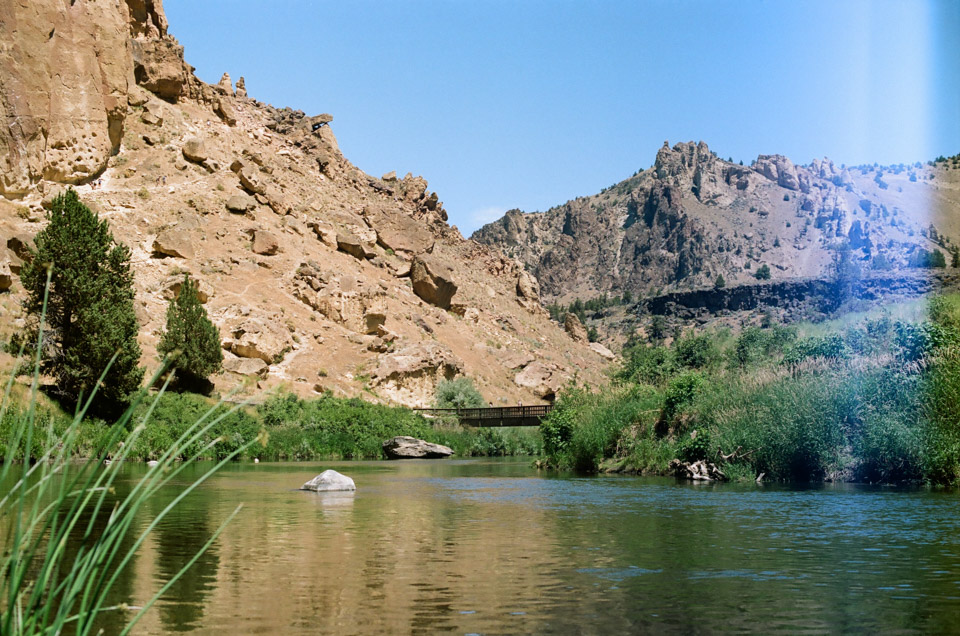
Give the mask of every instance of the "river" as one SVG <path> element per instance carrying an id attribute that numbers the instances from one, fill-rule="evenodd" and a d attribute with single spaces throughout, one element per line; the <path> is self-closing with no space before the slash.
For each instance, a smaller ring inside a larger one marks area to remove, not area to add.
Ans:
<path id="1" fill-rule="evenodd" d="M 120 584 L 118 600 L 141 604 L 188 560 L 240 501 L 245 508 L 203 558 L 139 625 L 137 633 L 352 634 L 383 633 L 543 633 L 710 632 L 885 631 L 945 632 L 960 629 L 960 499 L 956 494 L 860 486 L 694 485 L 663 479 L 616 476 L 584 477 L 537 472 L 526 459 L 480 460 L 232 464 L 216 475 L 157 528 Z M 355 495 L 298 492 L 301 484 L 328 467 L 341 471 L 357 481 Z M 149 506 L 155 515 L 181 486 L 175 485 Z M 137 479 L 145 466 L 121 466 L 125 480 Z"/>

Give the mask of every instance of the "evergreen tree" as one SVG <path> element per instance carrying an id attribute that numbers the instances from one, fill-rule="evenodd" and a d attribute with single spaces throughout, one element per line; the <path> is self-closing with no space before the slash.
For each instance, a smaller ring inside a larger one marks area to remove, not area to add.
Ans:
<path id="1" fill-rule="evenodd" d="M 55 378 L 60 394 L 74 402 L 91 392 L 113 356 L 117 356 L 96 393 L 95 410 L 109 416 L 116 415 L 128 404 L 130 395 L 139 388 L 143 377 L 143 369 L 139 367 L 140 349 L 136 339 L 139 327 L 134 310 L 133 275 L 130 268 L 130 249 L 115 242 L 106 220 L 102 220 L 81 202 L 76 192 L 72 188 L 53 200 L 48 216 L 48 224 L 34 239 L 36 247 L 21 273 L 21 281 L 27 292 L 24 307 L 29 319 L 18 339 L 32 345 L 36 343 L 49 266 L 51 273 L 40 371 Z"/>
<path id="2" fill-rule="evenodd" d="M 960 267 L 960 247 L 954 246 L 951 251 L 952 256 L 951 261 L 951 267 L 956 268 Z"/>
<path id="3" fill-rule="evenodd" d="M 756 279 L 761 280 L 768 280 L 771 278 L 771 274 L 769 266 L 765 264 L 763 264 L 756 270 L 755 275 Z"/>
<path id="4" fill-rule="evenodd" d="M 723 289 L 726 285 L 725 280 L 721 273 L 717 275 L 714 285 L 715 289 Z"/>
<path id="5" fill-rule="evenodd" d="M 178 376 L 190 383 L 195 383 L 218 371 L 221 366 L 223 358 L 220 342 L 219 329 L 209 320 L 206 310 L 200 301 L 196 285 L 186 274 L 179 293 L 168 305 L 166 327 L 158 346 L 158 352 L 165 356 L 176 353 L 176 357 L 172 361 L 177 370 Z"/>

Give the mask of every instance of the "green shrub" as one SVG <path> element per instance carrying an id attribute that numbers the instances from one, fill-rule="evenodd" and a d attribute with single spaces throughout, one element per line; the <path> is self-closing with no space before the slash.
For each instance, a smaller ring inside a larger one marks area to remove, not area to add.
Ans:
<path id="1" fill-rule="evenodd" d="M 438 408 L 479 408 L 487 406 L 487 402 L 476 388 L 471 378 L 463 376 L 452 380 L 443 380 L 438 383 L 435 394 L 435 403 Z"/>

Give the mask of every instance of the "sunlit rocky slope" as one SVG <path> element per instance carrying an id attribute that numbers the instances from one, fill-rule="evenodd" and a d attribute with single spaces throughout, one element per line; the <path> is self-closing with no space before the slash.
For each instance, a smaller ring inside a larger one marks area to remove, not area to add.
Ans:
<path id="1" fill-rule="evenodd" d="M 941 250 L 949 263 L 949 252 L 960 238 L 960 158 L 934 164 L 844 167 L 824 158 L 802 166 L 781 155 L 761 155 L 749 166 L 723 160 L 703 142 L 662 146 L 653 166 L 593 196 L 580 197 L 545 212 L 527 213 L 515 210 L 477 231 L 472 237 L 522 261 L 539 280 L 545 298 L 562 302 L 630 291 L 635 298 L 685 290 L 711 288 L 721 275 L 728 287 L 754 282 L 757 269 L 767 264 L 773 280 L 833 277 L 837 250 L 846 244 L 865 275 L 889 276 L 904 271 L 920 250 Z"/>
<path id="2" fill-rule="evenodd" d="M 70 183 L 93 209 L 110 221 L 115 237 L 132 248 L 144 365 L 156 367 L 155 346 L 165 323 L 165 309 L 185 272 L 198 281 L 209 313 L 222 332 L 226 371 L 213 379 L 221 391 L 250 379 L 245 390 L 254 392 L 283 385 L 305 396 L 320 391 L 413 404 L 429 403 L 438 380 L 464 374 L 472 377 L 486 398 L 497 404 L 548 398 L 572 375 L 596 381 L 608 360 L 552 323 L 540 304 L 537 281 L 499 251 L 466 239 L 447 223 L 443 205 L 422 177 L 367 176 L 340 154 L 329 115 L 308 116 L 299 110 L 273 108 L 248 96 L 243 78 L 234 86 L 226 75 L 217 86 L 201 82 L 183 60 L 183 49 L 170 34 L 160 0 L 86 1 L 22 0 L 0 4 L 0 183 L 0 326 L 6 338 L 21 322 L 17 273 L 31 239 L 45 224 L 43 205 Z"/>

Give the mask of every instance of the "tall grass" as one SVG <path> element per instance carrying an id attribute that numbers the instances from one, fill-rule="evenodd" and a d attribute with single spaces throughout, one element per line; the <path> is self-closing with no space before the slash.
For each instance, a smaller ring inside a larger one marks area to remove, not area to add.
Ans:
<path id="1" fill-rule="evenodd" d="M 87 397 L 65 429 L 56 430 L 53 418 L 39 418 L 36 400 L 43 333 L 40 329 L 28 407 L 21 409 L 11 403 L 13 376 L 7 382 L 0 407 L 0 420 L 9 424 L 7 443 L 0 473 L 0 484 L 9 485 L 0 496 L 0 526 L 4 528 L 3 551 L 0 555 L 0 633 L 5 635 L 28 634 L 93 633 L 105 613 L 122 612 L 127 621 L 120 634 L 127 634 L 163 593 L 167 591 L 215 540 L 240 508 L 230 515 L 195 556 L 140 608 L 109 604 L 112 589 L 139 548 L 164 517 L 220 467 L 257 440 L 251 440 L 229 452 L 186 487 L 141 530 L 137 525 L 144 504 L 220 440 L 214 439 L 201 446 L 196 446 L 222 418 L 212 407 L 175 438 L 154 464 L 124 497 L 117 497 L 115 487 L 120 465 L 136 447 L 157 402 L 146 405 L 138 418 L 134 414 L 146 395 L 142 391 L 119 420 L 107 429 L 87 461 L 74 462 L 82 422 L 97 392 Z M 47 309 L 44 301 L 41 326 Z"/>

